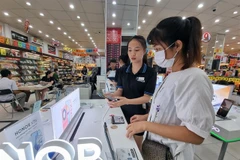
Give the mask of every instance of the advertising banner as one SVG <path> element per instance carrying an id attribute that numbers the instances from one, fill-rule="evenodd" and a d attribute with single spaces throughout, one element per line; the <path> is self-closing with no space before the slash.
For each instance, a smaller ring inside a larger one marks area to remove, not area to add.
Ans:
<path id="1" fill-rule="evenodd" d="M 11 31 L 12 39 L 13 39 L 23 42 L 28 43 L 28 37 L 13 31 Z"/>
<path id="2" fill-rule="evenodd" d="M 56 55 L 56 48 L 54 46 L 48 45 L 48 53 Z"/>

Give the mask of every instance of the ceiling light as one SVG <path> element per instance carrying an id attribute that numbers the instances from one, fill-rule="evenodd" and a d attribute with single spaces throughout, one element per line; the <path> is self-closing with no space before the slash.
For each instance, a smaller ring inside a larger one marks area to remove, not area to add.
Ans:
<path id="1" fill-rule="evenodd" d="M 46 35 L 46 37 L 49 37 L 49 35 Z"/>
<path id="2" fill-rule="evenodd" d="M 225 45 L 228 46 L 229 46 L 229 44 Z"/>
<path id="3" fill-rule="evenodd" d="M 217 19 L 216 18 L 215 23 L 217 23 L 221 20 Z"/>
<path id="4" fill-rule="evenodd" d="M 92 40 L 92 37 L 89 38 Z"/>
<path id="5" fill-rule="evenodd" d="M 152 15 L 152 11 L 148 11 L 148 15 Z"/>
<path id="6" fill-rule="evenodd" d="M 74 9 L 74 5 L 72 4 L 71 4 L 68 6 L 72 9 Z"/>
<path id="7" fill-rule="evenodd" d="M 130 26 L 130 23 L 127 23 L 128 26 Z"/>
<path id="8" fill-rule="evenodd" d="M 66 31 L 65 33 L 64 31 L 64 35 L 67 35 Z"/>
<path id="9" fill-rule="evenodd" d="M 112 4 L 115 5 L 117 4 L 116 1 L 113 1 Z"/>
<path id="10" fill-rule="evenodd" d="M 200 47 L 203 48 L 203 46 Z"/>
<path id="11" fill-rule="evenodd" d="M 138 29 L 141 29 L 141 26 L 138 26 Z"/>
<path id="12" fill-rule="evenodd" d="M 234 11 L 233 14 L 237 14 L 238 12 L 239 11 Z"/>
<path id="13" fill-rule="evenodd" d="M 222 47 L 222 45 L 219 46 Z"/>
<path id="14" fill-rule="evenodd" d="M 183 20 L 187 18 L 185 17 L 184 15 L 182 18 Z"/>
<path id="15" fill-rule="evenodd" d="M 116 14 L 114 13 L 113 12 L 112 17 L 116 17 Z"/>
<path id="16" fill-rule="evenodd" d="M 162 1 L 161 0 L 157 0 L 158 3 Z"/>
<path id="17" fill-rule="evenodd" d="M 232 37 L 232 39 L 236 39 L 236 37 Z"/>
<path id="18" fill-rule="evenodd" d="M 61 45 L 64 45 L 62 42 Z"/>
<path id="19" fill-rule="evenodd" d="M 21 19 L 17 19 L 19 20 L 17 21 L 21 23 L 23 21 Z"/>
<path id="20" fill-rule="evenodd" d="M 115 25 L 115 22 L 112 22 L 112 25 Z"/>
<path id="21" fill-rule="evenodd" d="M 56 41 L 54 40 L 56 39 L 52 38 L 53 41 Z"/>
<path id="22" fill-rule="evenodd" d="M 73 42 L 76 40 L 72 39 Z"/>
<path id="23" fill-rule="evenodd" d="M 217 44 L 219 41 L 216 41 Z"/>
<path id="24" fill-rule="evenodd" d="M 9 13 L 8 12 L 4 12 L 5 17 L 6 16 L 9 16 Z"/>
<path id="25" fill-rule="evenodd" d="M 239 44 L 240 44 L 240 42 L 236 43 Z"/>
<path id="26" fill-rule="evenodd" d="M 211 48 L 216 48 L 214 46 Z"/>
<path id="27" fill-rule="evenodd" d="M 28 26 L 31 28 L 33 28 L 33 26 L 31 25 Z"/>
<path id="28" fill-rule="evenodd" d="M 30 2 L 26 2 L 26 5 L 31 6 L 31 3 Z"/>
<path id="29" fill-rule="evenodd" d="M 234 48 L 231 48 L 232 51 Z"/>
<path id="30" fill-rule="evenodd" d="M 228 29 L 224 31 L 226 32 L 226 33 L 230 31 Z"/>
<path id="31" fill-rule="evenodd" d="M 42 13 L 40 13 L 40 16 L 44 16 L 44 14 Z"/>
<path id="32" fill-rule="evenodd" d="M 80 16 L 77 16 L 78 19 L 80 19 Z"/>
<path id="33" fill-rule="evenodd" d="M 75 44 L 78 44 L 76 41 Z"/>
<path id="34" fill-rule="evenodd" d="M 68 36 L 69 40 L 71 37 L 72 36 Z"/>
<path id="35" fill-rule="evenodd" d="M 86 32 L 89 30 L 85 29 L 85 33 Z"/>
<path id="36" fill-rule="evenodd" d="M 54 22 L 50 20 L 51 21 L 49 21 L 52 25 Z"/>
<path id="37" fill-rule="evenodd" d="M 40 30 L 37 32 L 42 33 L 42 31 Z"/>
<path id="38" fill-rule="evenodd" d="M 85 26 L 85 24 L 83 23 L 81 23 L 81 26 Z"/>
<path id="39" fill-rule="evenodd" d="M 89 32 L 87 35 L 90 36 Z"/>
<path id="40" fill-rule="evenodd" d="M 203 3 L 202 3 L 198 5 L 198 8 L 202 8 L 203 7 Z"/>
<path id="41" fill-rule="evenodd" d="M 142 19 L 142 23 L 145 23 L 146 22 L 145 18 L 143 21 Z"/>
<path id="42" fill-rule="evenodd" d="M 61 28 L 59 27 L 56 29 L 61 30 Z"/>
<path id="43" fill-rule="evenodd" d="M 204 29 L 204 27 L 200 28 L 203 29 Z"/>

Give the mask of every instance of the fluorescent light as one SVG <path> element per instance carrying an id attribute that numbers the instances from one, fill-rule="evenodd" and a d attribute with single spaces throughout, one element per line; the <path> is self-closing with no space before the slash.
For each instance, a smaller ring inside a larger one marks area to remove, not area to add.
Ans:
<path id="1" fill-rule="evenodd" d="M 183 20 L 187 18 L 185 17 L 184 15 L 182 18 Z"/>
<path id="2" fill-rule="evenodd" d="M 31 28 L 33 28 L 33 26 L 31 25 L 28 26 Z"/>
<path id="3" fill-rule="evenodd" d="M 239 11 L 234 11 L 233 14 L 237 14 L 238 12 Z"/>
<path id="4" fill-rule="evenodd" d="M 138 26 L 138 29 L 141 29 L 141 26 Z"/>
<path id="5" fill-rule="evenodd" d="M 23 21 L 20 19 L 16 20 L 21 23 Z"/>
<path id="6" fill-rule="evenodd" d="M 85 26 L 85 24 L 83 23 L 81 23 L 81 26 Z"/>
<path id="7" fill-rule="evenodd" d="M 61 30 L 61 28 L 59 27 L 56 29 Z"/>
<path id="8" fill-rule="evenodd" d="M 216 18 L 215 23 L 217 23 L 221 20 L 219 19 L 217 19 Z"/>
<path id="9" fill-rule="evenodd" d="M 46 35 L 46 37 L 49 37 L 49 35 Z"/>
<path id="10" fill-rule="evenodd" d="M 4 12 L 5 17 L 6 16 L 9 16 L 9 13 L 8 12 Z"/>
<path id="11" fill-rule="evenodd" d="M 54 24 L 54 22 L 52 20 L 48 21 L 52 24 Z"/>
<path id="12" fill-rule="evenodd" d="M 158 3 L 162 1 L 161 0 L 157 0 Z"/>
<path id="13" fill-rule="evenodd" d="M 203 29 L 204 29 L 204 27 L 200 28 Z"/>
<path id="14" fill-rule="evenodd" d="M 143 21 L 142 19 L 142 23 L 145 23 L 146 22 L 145 18 Z"/>
<path id="15" fill-rule="evenodd" d="M 85 29 L 85 33 L 86 32 L 89 30 Z"/>
<path id="16" fill-rule="evenodd" d="M 128 26 L 130 26 L 130 23 L 127 23 Z"/>
<path id="17" fill-rule="evenodd" d="M 78 19 L 80 19 L 80 16 L 77 16 Z"/>
<path id="18" fill-rule="evenodd" d="M 67 35 L 66 31 L 65 33 L 64 31 L 64 35 Z"/>
<path id="19" fill-rule="evenodd" d="M 115 5 L 117 4 L 116 1 L 113 1 L 112 4 Z"/>
<path id="20" fill-rule="evenodd" d="M 40 13 L 40 16 L 44 16 L 44 14 L 42 13 Z"/>
<path id="21" fill-rule="evenodd" d="M 226 33 L 230 31 L 228 29 L 224 31 L 226 32 Z"/>
<path id="22" fill-rule="evenodd" d="M 92 40 L 92 37 L 89 38 Z"/>
<path id="23" fill-rule="evenodd" d="M 148 15 L 152 15 L 152 11 L 148 11 Z"/>
<path id="24" fill-rule="evenodd" d="M 87 35 L 90 36 L 89 32 Z"/>
<path id="25" fill-rule="evenodd" d="M 116 14 L 114 13 L 113 12 L 112 17 L 116 17 Z"/>
<path id="26" fill-rule="evenodd" d="M 203 7 L 204 6 L 203 3 L 200 3 L 198 6 L 199 9 Z"/>
<path id="27" fill-rule="evenodd" d="M 31 3 L 30 2 L 26 2 L 26 5 L 31 6 Z"/>
<path id="28" fill-rule="evenodd" d="M 115 22 L 112 22 L 112 25 L 115 25 Z"/>
<path id="29" fill-rule="evenodd" d="M 42 33 L 42 31 L 40 30 L 37 32 Z"/>
<path id="30" fill-rule="evenodd" d="M 232 39 L 236 39 L 236 37 L 232 37 Z"/>
<path id="31" fill-rule="evenodd" d="M 68 6 L 72 9 L 74 9 L 74 5 L 72 4 L 71 4 Z"/>

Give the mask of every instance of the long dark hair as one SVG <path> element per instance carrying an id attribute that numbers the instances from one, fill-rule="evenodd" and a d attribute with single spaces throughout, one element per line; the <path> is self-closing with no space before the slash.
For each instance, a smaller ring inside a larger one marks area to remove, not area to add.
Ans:
<path id="1" fill-rule="evenodd" d="M 136 35 L 134 36 L 129 40 L 127 44 L 127 49 L 129 45 L 129 43 L 133 40 L 137 40 L 141 45 L 145 51 L 146 53 L 147 46 L 146 41 L 144 37 L 140 35 Z M 147 54 L 145 53 L 143 57 L 143 63 L 147 64 Z"/>
<path id="2" fill-rule="evenodd" d="M 183 20 L 182 17 L 171 17 L 163 20 L 154 28 L 152 30 L 149 34 L 147 40 L 149 44 L 160 44 L 164 43 L 169 46 L 170 45 L 178 40 L 182 41 L 183 46 L 181 52 L 184 63 L 184 66 L 181 68 L 184 69 L 191 67 L 194 64 L 200 64 L 201 62 L 201 38 L 202 36 L 201 23 L 199 19 L 195 17 L 189 17 Z M 172 48 L 176 45 L 174 44 L 170 47 Z"/>

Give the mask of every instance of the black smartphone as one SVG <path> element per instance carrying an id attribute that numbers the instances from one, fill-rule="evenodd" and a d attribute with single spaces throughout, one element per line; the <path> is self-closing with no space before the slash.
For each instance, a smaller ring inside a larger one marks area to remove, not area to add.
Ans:
<path id="1" fill-rule="evenodd" d="M 230 110 L 232 106 L 234 101 L 233 101 L 229 99 L 224 99 L 218 111 L 217 112 L 217 116 L 219 116 L 225 118 Z"/>
<path id="2" fill-rule="evenodd" d="M 110 101 L 116 102 L 118 99 L 114 98 L 110 96 L 105 97 Z"/>

